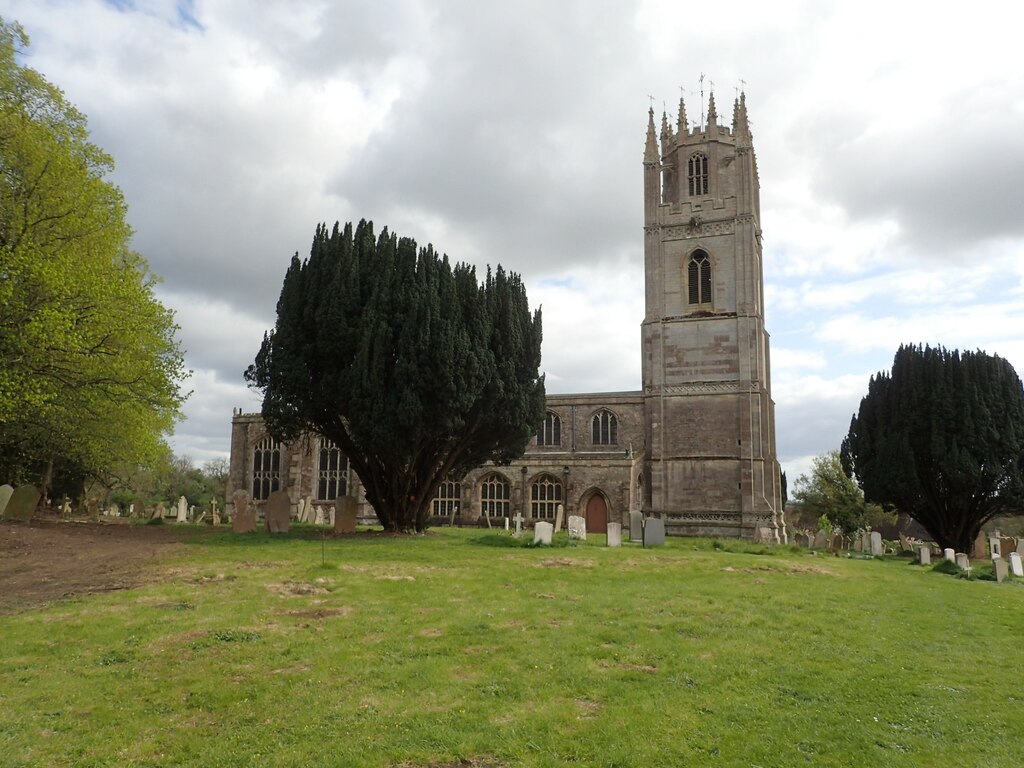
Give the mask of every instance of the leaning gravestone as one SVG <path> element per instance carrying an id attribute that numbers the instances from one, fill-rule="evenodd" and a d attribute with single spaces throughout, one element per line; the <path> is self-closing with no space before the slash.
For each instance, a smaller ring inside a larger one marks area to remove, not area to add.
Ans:
<path id="1" fill-rule="evenodd" d="M 570 539 L 586 540 L 586 522 L 584 517 L 573 515 L 568 517 L 568 534 Z"/>
<path id="2" fill-rule="evenodd" d="M 634 542 L 643 542 L 643 517 L 641 511 L 630 511 L 629 516 L 629 541 Z"/>
<path id="3" fill-rule="evenodd" d="M 357 516 L 357 499 L 352 496 L 343 496 L 336 499 L 335 504 L 334 529 L 334 533 L 348 534 L 356 532 Z"/>
<path id="4" fill-rule="evenodd" d="M 7 520 L 29 521 L 37 506 L 41 497 L 41 493 L 35 486 L 23 485 L 13 491 L 5 509 L 4 516 Z"/>
<path id="5" fill-rule="evenodd" d="M 553 527 L 551 523 L 545 522 L 536 522 L 534 530 L 534 544 L 545 544 L 549 545 L 552 543 Z"/>
<path id="6" fill-rule="evenodd" d="M 664 520 L 660 518 L 649 517 L 644 521 L 643 530 L 643 544 L 644 548 L 664 545 L 665 541 L 665 531 Z"/>
<path id="7" fill-rule="evenodd" d="M 1007 578 L 1008 572 L 1007 562 L 1000 557 L 993 557 L 992 562 L 993 570 L 997 583 L 1002 583 Z"/>
<path id="8" fill-rule="evenodd" d="M 14 492 L 14 487 L 8 484 L 0 485 L 0 520 L 5 516 L 5 509 L 10 499 Z"/>
<path id="9" fill-rule="evenodd" d="M 267 531 L 271 533 L 288 533 L 289 528 L 291 503 L 287 491 L 277 490 L 270 493 L 265 510 L 265 526 Z"/>
<path id="10" fill-rule="evenodd" d="M 872 531 L 870 534 L 870 554 L 874 556 L 878 556 L 882 555 L 884 551 L 883 549 L 882 538 L 880 533 L 876 531 Z"/>
<path id="11" fill-rule="evenodd" d="M 607 547 L 621 547 L 622 541 L 621 530 L 622 528 L 621 523 L 613 523 L 611 522 L 607 524 Z"/>
<path id="12" fill-rule="evenodd" d="M 1014 576 L 1020 577 L 1024 577 L 1024 563 L 1023 565 L 1021 555 L 1016 552 L 1012 552 L 1009 557 L 1009 561 L 1010 569 Z"/>
<path id="13" fill-rule="evenodd" d="M 920 545 L 918 549 L 919 561 L 920 565 L 929 565 L 931 562 L 931 553 L 929 545 Z"/>
<path id="14" fill-rule="evenodd" d="M 254 505 L 250 502 L 248 494 L 245 490 L 240 490 L 235 492 L 232 498 L 234 508 L 232 517 L 233 533 L 253 533 L 257 531 L 256 522 L 256 510 Z"/>
<path id="15" fill-rule="evenodd" d="M 561 532 L 564 519 L 564 507 L 562 504 L 558 504 L 556 508 L 556 515 L 554 527 L 554 532 Z M 570 517 L 570 525 L 571 523 L 572 517 Z M 570 535 L 571 537 L 571 530 Z"/>

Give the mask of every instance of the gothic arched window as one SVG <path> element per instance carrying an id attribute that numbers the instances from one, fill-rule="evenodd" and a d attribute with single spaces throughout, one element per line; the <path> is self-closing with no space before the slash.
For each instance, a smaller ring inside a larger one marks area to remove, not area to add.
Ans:
<path id="1" fill-rule="evenodd" d="M 561 445 L 561 436 L 560 432 L 561 424 L 560 417 L 552 411 L 548 411 L 542 424 L 538 430 L 537 435 L 537 445 L 541 446 L 546 445 Z"/>
<path id="2" fill-rule="evenodd" d="M 596 445 L 613 445 L 617 444 L 617 417 L 610 411 L 604 409 L 594 414 L 592 418 L 592 443 Z"/>
<path id="3" fill-rule="evenodd" d="M 706 195 L 708 192 L 708 184 L 707 157 L 701 153 L 695 153 L 689 158 L 688 165 L 688 176 L 689 196 Z"/>
<path id="4" fill-rule="evenodd" d="M 461 483 L 457 481 L 445 480 L 439 486 L 433 502 L 433 514 L 437 516 L 449 516 L 458 510 L 458 505 L 461 498 Z"/>
<path id="5" fill-rule="evenodd" d="M 332 501 L 347 494 L 347 478 L 348 462 L 347 458 L 333 442 L 323 437 L 320 444 L 317 480 L 317 500 Z"/>
<path id="6" fill-rule="evenodd" d="M 712 280 L 710 259 L 704 251 L 698 250 L 691 255 L 687 267 L 688 303 L 692 305 L 699 304 L 706 304 L 711 302 Z"/>
<path id="7" fill-rule="evenodd" d="M 556 517 L 557 506 L 563 501 L 563 485 L 555 476 L 545 474 L 537 478 L 531 485 L 531 518 L 535 520 L 550 520 Z"/>
<path id="8" fill-rule="evenodd" d="M 268 436 L 258 443 L 254 449 L 253 462 L 252 499 L 257 500 L 265 500 L 269 498 L 270 493 L 280 489 L 280 447 L 276 440 Z"/>
<path id="9" fill-rule="evenodd" d="M 503 476 L 497 473 L 492 473 L 482 480 L 480 484 L 480 494 L 481 514 L 490 517 L 510 517 L 510 484 Z"/>

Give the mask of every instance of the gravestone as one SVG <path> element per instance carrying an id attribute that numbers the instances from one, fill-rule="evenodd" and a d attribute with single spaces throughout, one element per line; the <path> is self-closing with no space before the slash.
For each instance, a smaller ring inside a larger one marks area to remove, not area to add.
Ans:
<path id="1" fill-rule="evenodd" d="M 859 536 L 854 539 L 853 545 L 853 550 L 856 552 L 863 552 L 863 537 Z"/>
<path id="2" fill-rule="evenodd" d="M 997 583 L 1002 583 L 1007 578 L 1008 572 L 1007 562 L 1000 557 L 993 557 L 992 562 L 993 570 Z"/>
<path id="3" fill-rule="evenodd" d="M 109 510 L 110 516 L 117 517 L 121 517 L 121 511 L 120 507 L 117 503 L 113 503 Z"/>
<path id="4" fill-rule="evenodd" d="M 315 519 L 315 515 L 313 505 L 313 500 L 311 495 L 306 495 L 304 499 L 305 522 L 310 523 L 314 523 Z"/>
<path id="5" fill-rule="evenodd" d="M 987 540 L 984 532 L 980 531 L 979 532 L 973 544 L 973 557 L 976 559 L 982 559 L 986 558 L 988 554 L 987 549 Z"/>
<path id="6" fill-rule="evenodd" d="M 291 503 L 287 491 L 277 490 L 270 493 L 265 509 L 265 529 L 271 533 L 288 533 L 289 528 Z"/>
<path id="7" fill-rule="evenodd" d="M 931 562 L 931 553 L 929 545 L 919 545 L 918 552 L 919 563 L 922 565 L 929 565 Z"/>
<path id="8" fill-rule="evenodd" d="M 510 521 L 508 517 L 503 517 L 504 525 L 504 529 L 505 531 L 509 531 L 510 527 Z"/>
<path id="9" fill-rule="evenodd" d="M 872 552 L 871 551 L 871 531 L 864 531 L 861 536 L 861 551 L 868 553 Z"/>
<path id="10" fill-rule="evenodd" d="M 522 527 L 524 520 L 522 514 L 517 512 L 513 520 L 515 524 L 515 528 L 513 536 L 517 538 L 521 536 L 522 531 Z"/>
<path id="11" fill-rule="evenodd" d="M 14 487 L 8 484 L 0 485 L 0 520 L 4 517 L 6 507 L 10 499 L 14 492 Z"/>
<path id="12" fill-rule="evenodd" d="M 815 534 L 812 547 L 817 549 L 821 549 L 826 547 L 828 543 L 828 538 L 825 532 L 820 530 Z"/>
<path id="13" fill-rule="evenodd" d="M 870 533 L 870 554 L 874 556 L 878 556 L 882 555 L 884 551 L 881 534 L 875 530 Z"/>
<path id="14" fill-rule="evenodd" d="M 355 497 L 346 495 L 335 499 L 334 532 L 342 534 L 350 534 L 356 532 L 357 517 L 357 500 Z"/>
<path id="15" fill-rule="evenodd" d="M 955 557 L 956 559 L 956 565 L 965 570 L 970 568 L 970 559 L 966 553 L 956 553 Z"/>
<path id="16" fill-rule="evenodd" d="M 26 522 L 30 520 L 41 498 L 41 492 L 35 486 L 27 485 L 21 485 L 13 491 L 6 506 L 4 515 L 5 519 L 22 521 Z"/>
<path id="17" fill-rule="evenodd" d="M 333 529 L 335 525 L 336 521 L 336 504 L 332 504 L 326 506 L 326 521 L 328 526 Z"/>
<path id="18" fill-rule="evenodd" d="M 1024 577 L 1024 564 L 1022 564 L 1022 558 L 1020 554 L 1016 552 L 1012 552 L 1009 557 L 1009 561 L 1010 569 L 1014 576 L 1020 577 Z"/>
<path id="19" fill-rule="evenodd" d="M 643 526 L 643 544 L 644 548 L 664 545 L 665 541 L 665 529 L 664 520 L 660 518 L 649 517 L 645 519 Z"/>
<path id="20" fill-rule="evenodd" d="M 1024 557 L 1024 538 L 1020 538 L 1017 543 L 1016 552 Z"/>
<path id="21" fill-rule="evenodd" d="M 455 523 L 456 516 L 458 511 L 458 505 L 454 504 L 452 507 L 450 516 L 449 521 L 449 527 L 454 527 Z"/>
<path id="22" fill-rule="evenodd" d="M 181 523 L 187 522 L 188 504 L 185 496 L 183 495 L 178 498 L 176 512 L 176 522 Z"/>
<path id="23" fill-rule="evenodd" d="M 163 501 L 159 501 L 156 505 L 156 512 L 155 516 L 162 518 L 166 517 L 167 515 L 166 509 Z"/>
<path id="24" fill-rule="evenodd" d="M 305 523 L 306 513 L 305 498 L 300 498 L 297 504 L 297 508 L 296 523 Z"/>
<path id="25" fill-rule="evenodd" d="M 621 523 L 610 523 L 607 524 L 607 547 L 621 547 L 622 541 L 621 531 L 622 529 Z"/>
<path id="26" fill-rule="evenodd" d="M 324 511 L 322 506 L 315 506 L 315 515 L 314 524 L 320 526 L 325 525 Z"/>
<path id="27" fill-rule="evenodd" d="M 218 503 L 216 498 L 212 498 L 210 502 L 210 509 L 211 517 L 218 517 Z"/>
<path id="28" fill-rule="evenodd" d="M 248 493 L 244 490 L 237 490 L 232 497 L 234 507 L 232 517 L 233 533 L 255 533 L 257 529 L 256 524 L 256 510 L 254 505 L 250 501 Z"/>
<path id="29" fill-rule="evenodd" d="M 643 542 L 643 517 L 641 511 L 630 511 L 629 516 L 629 541 L 634 542 Z"/>
<path id="30" fill-rule="evenodd" d="M 65 494 L 60 510 L 60 515 L 62 519 L 69 519 L 72 512 L 70 500 Z"/>
<path id="31" fill-rule="evenodd" d="M 570 539 L 586 540 L 586 522 L 584 517 L 573 515 L 568 517 L 568 534 Z"/>
<path id="32" fill-rule="evenodd" d="M 904 534 L 900 533 L 899 536 L 899 540 L 902 552 L 913 552 L 913 544 Z"/>
<path id="33" fill-rule="evenodd" d="M 200 524 L 204 523 L 207 513 L 205 510 L 200 513 L 199 517 L 195 520 L 196 524 Z"/>
<path id="34" fill-rule="evenodd" d="M 1001 545 L 1001 538 L 996 536 L 988 536 L 988 545 L 989 547 L 988 552 L 991 557 L 1002 556 Z"/>
<path id="35" fill-rule="evenodd" d="M 943 556 L 946 561 L 951 562 L 955 562 L 955 550 L 951 548 L 944 548 L 943 552 Z"/>
<path id="36" fill-rule="evenodd" d="M 534 534 L 534 544 L 545 544 L 549 545 L 552 543 L 553 525 L 550 523 L 544 521 L 535 523 Z"/>
<path id="37" fill-rule="evenodd" d="M 556 508 L 556 515 L 554 527 L 554 532 L 559 532 L 561 531 L 564 519 L 564 507 L 562 504 L 558 504 Z M 570 516 L 570 523 L 572 519 Z"/>
<path id="38" fill-rule="evenodd" d="M 1001 537 L 1000 542 L 1000 555 L 1005 558 L 1008 558 L 1009 554 L 1015 552 L 1017 549 L 1018 543 L 1016 539 L 1011 537 Z"/>
<path id="39" fill-rule="evenodd" d="M 211 522 L 213 526 L 219 526 L 221 523 L 221 516 L 217 511 L 213 511 L 212 518 Z"/>

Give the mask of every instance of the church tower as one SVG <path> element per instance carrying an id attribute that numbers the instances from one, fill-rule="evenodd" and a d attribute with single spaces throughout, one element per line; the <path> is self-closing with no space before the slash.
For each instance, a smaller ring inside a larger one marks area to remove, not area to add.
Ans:
<path id="1" fill-rule="evenodd" d="M 731 128 L 720 125 L 712 92 L 705 125 L 689 126 L 682 98 L 675 127 L 663 114 L 659 133 L 650 109 L 644 158 L 646 314 L 642 325 L 642 368 L 646 453 L 638 485 L 643 512 L 663 517 L 670 534 L 784 538 L 779 467 L 775 449 L 774 404 L 771 398 L 769 340 L 764 324 L 762 253 L 758 174 L 744 95 L 735 100 Z"/>

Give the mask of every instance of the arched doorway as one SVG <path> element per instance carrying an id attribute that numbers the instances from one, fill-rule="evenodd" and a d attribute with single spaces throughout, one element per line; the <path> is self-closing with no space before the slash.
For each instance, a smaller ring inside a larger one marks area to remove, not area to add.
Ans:
<path id="1" fill-rule="evenodd" d="M 586 529 L 588 533 L 602 534 L 607 534 L 608 511 L 607 504 L 601 493 L 594 493 L 587 502 L 585 513 L 586 525 Z"/>

